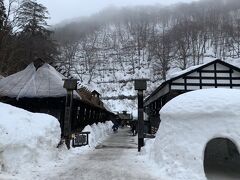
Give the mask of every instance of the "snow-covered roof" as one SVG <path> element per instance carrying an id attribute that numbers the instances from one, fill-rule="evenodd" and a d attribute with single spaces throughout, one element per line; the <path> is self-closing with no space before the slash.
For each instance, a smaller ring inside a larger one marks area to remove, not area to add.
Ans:
<path id="1" fill-rule="evenodd" d="M 209 63 L 205 63 L 203 64 L 192 66 L 184 70 L 173 73 L 167 77 L 167 81 L 180 76 L 191 71 L 196 70 L 196 69 L 201 67 Z"/>
<path id="2" fill-rule="evenodd" d="M 167 85 L 176 80 L 184 77 L 194 72 L 198 71 L 211 65 L 217 63 L 230 68 L 239 72 L 240 72 L 240 63 L 235 61 L 231 61 L 230 59 L 226 61 L 223 61 L 219 59 L 214 59 L 216 60 L 212 60 L 200 65 L 194 66 L 192 66 L 182 71 L 176 72 L 170 75 L 167 80 L 160 84 L 144 101 L 149 103 L 150 98 L 156 95 L 158 97 L 162 96 L 160 92 L 161 90 L 166 91 L 165 87 L 167 87 Z M 155 99 L 156 101 L 156 96 Z"/>
<path id="3" fill-rule="evenodd" d="M 195 70 L 204 66 L 208 65 L 208 64 L 213 62 L 216 61 L 223 61 L 219 59 L 212 59 L 210 60 L 209 60 L 202 64 L 198 65 L 192 66 L 184 70 L 175 72 L 171 74 L 167 77 L 167 80 L 169 80 L 177 77 L 187 73 Z M 240 59 L 228 59 L 225 61 L 222 62 L 228 63 L 233 66 L 240 68 Z"/>
<path id="4" fill-rule="evenodd" d="M 37 68 L 34 65 L 34 63 L 30 63 L 25 69 L 21 71 L 4 78 L 0 80 L 0 96 L 5 97 L 17 98 L 16 99 L 27 97 L 30 98 L 35 98 L 56 97 L 61 97 L 66 96 L 66 90 L 63 86 L 63 80 L 65 77 L 58 72 L 50 65 L 46 63 Z M 80 98 L 80 96 L 75 92 L 74 91 L 74 96 Z"/>

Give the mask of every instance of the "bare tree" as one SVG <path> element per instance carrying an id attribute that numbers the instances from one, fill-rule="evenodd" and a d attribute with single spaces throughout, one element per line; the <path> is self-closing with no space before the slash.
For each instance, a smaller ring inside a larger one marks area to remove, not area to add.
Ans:
<path id="1" fill-rule="evenodd" d="M 151 52 L 153 60 L 152 59 L 153 66 L 154 77 L 159 77 L 159 74 L 161 79 L 166 80 L 167 71 L 169 70 L 172 59 L 172 46 L 171 37 L 166 33 L 164 32 L 160 35 L 156 35 L 156 34 L 152 37 L 150 42 L 149 43 L 149 51 Z"/>
<path id="2" fill-rule="evenodd" d="M 177 66 L 183 70 L 187 68 L 189 66 L 189 62 L 188 59 L 190 55 L 191 41 L 190 36 L 190 32 L 189 25 L 188 21 L 183 21 L 174 26 L 171 30 L 171 36 L 173 37 L 174 41 L 175 53 L 175 57 Z"/>

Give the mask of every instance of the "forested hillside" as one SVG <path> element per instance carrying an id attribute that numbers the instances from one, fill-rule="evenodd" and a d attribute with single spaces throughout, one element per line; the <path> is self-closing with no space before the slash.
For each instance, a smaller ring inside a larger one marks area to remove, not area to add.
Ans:
<path id="1" fill-rule="evenodd" d="M 240 1 L 236 0 L 205 0 L 188 4 L 178 4 L 174 6 L 167 7 L 155 6 L 141 6 L 129 8 L 120 8 L 110 7 L 90 17 L 79 19 L 56 28 L 55 34 L 56 38 L 60 44 L 60 55 L 57 63 L 68 73 L 72 74 L 79 78 L 83 84 L 88 84 L 93 87 L 98 89 L 102 94 L 104 99 L 115 102 L 112 106 L 116 105 L 116 99 L 124 99 L 130 101 L 135 98 L 135 93 L 133 86 L 133 78 L 149 78 L 147 93 L 151 92 L 154 88 L 167 78 L 168 74 L 174 71 L 183 70 L 191 66 L 201 64 L 205 57 L 225 59 L 230 57 L 233 58 L 240 58 Z"/>
<path id="2" fill-rule="evenodd" d="M 0 3 L 0 75 L 7 76 L 22 69 L 35 59 L 39 57 L 53 64 L 67 76 L 74 76 L 79 79 L 82 84 L 99 91 L 102 95 L 102 99 L 107 100 L 114 110 L 131 110 L 136 107 L 136 93 L 133 86 L 133 78 L 149 78 L 147 95 L 173 72 L 183 70 L 191 66 L 203 63 L 205 58 L 212 59 L 219 58 L 223 60 L 240 58 L 240 0 L 202 0 L 187 4 L 182 3 L 170 6 L 142 6 L 118 8 L 113 6 L 89 17 L 78 18 L 64 24 L 59 24 L 54 27 L 49 27 L 47 21 L 49 17 L 47 8 L 33 0 L 9 0 L 5 5 L 3 0 Z"/>

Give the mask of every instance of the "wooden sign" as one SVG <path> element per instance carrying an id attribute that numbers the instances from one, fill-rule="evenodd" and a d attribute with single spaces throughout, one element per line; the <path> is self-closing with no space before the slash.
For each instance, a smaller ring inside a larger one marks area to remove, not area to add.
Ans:
<path id="1" fill-rule="evenodd" d="M 83 146 L 88 145 L 89 141 L 89 136 L 90 132 L 82 132 L 74 134 L 73 138 L 72 139 L 72 147 L 79 147 Z"/>

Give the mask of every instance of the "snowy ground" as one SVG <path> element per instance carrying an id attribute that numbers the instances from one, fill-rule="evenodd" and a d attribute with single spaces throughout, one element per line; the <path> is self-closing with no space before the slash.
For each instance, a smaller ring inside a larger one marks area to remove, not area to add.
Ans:
<path id="1" fill-rule="evenodd" d="M 89 180 L 96 179 L 100 180 L 111 179 L 147 179 L 151 180 L 159 179 L 151 165 L 148 165 L 148 160 L 141 154 L 137 152 L 137 137 L 131 137 L 130 128 L 120 129 L 118 133 L 112 133 L 112 122 L 100 123 L 85 127 L 83 131 L 90 131 L 89 146 L 74 148 L 67 150 L 65 144 L 57 148 L 60 138 L 60 127 L 57 119 L 49 115 L 38 113 L 32 113 L 6 104 L 0 103 L 0 112 L 2 112 L 2 117 L 0 123 L 0 180 L 33 180 L 78 179 Z"/>
<path id="2" fill-rule="evenodd" d="M 94 179 L 103 180 L 111 179 L 120 180 L 125 180 L 130 179 L 137 180 L 157 180 L 159 176 L 155 170 L 146 161 L 137 151 L 137 137 L 132 137 L 129 128 L 124 128 L 113 134 L 105 141 L 97 146 L 95 150 L 88 153 L 84 155 L 71 157 L 66 163 L 56 167 L 50 171 L 47 171 L 43 174 L 39 175 L 36 179 L 47 180 L 53 180 L 57 179 L 62 180 L 75 180 L 73 179 L 90 180 Z"/>
<path id="3" fill-rule="evenodd" d="M 74 179 L 89 180 L 95 179 L 100 180 L 110 179 L 119 180 L 125 180 L 129 179 L 138 180 L 171 180 L 206 179 L 204 171 L 198 168 L 203 162 L 204 145 L 213 137 L 228 137 L 234 141 L 239 148 L 240 137 L 238 130 L 240 126 L 239 117 L 240 90 L 231 90 L 217 89 L 213 90 L 197 91 L 179 96 L 173 99 L 162 111 L 162 123 L 155 139 L 145 139 L 146 145 L 139 154 L 137 151 L 137 136 L 131 136 L 130 128 L 120 129 L 118 133 L 112 133 L 112 122 L 94 124 L 86 127 L 83 131 L 91 131 L 90 137 L 89 146 L 67 150 L 65 146 L 56 148 L 60 138 L 60 127 L 58 121 L 53 117 L 45 114 L 33 113 L 8 105 L 0 103 L 0 112 L 2 112 L 0 124 L 0 180 L 70 180 Z M 224 169 L 219 172 L 212 168 L 206 176 L 211 180 L 229 180 L 240 179 L 240 175 Z M 187 178 L 191 177 L 195 174 L 195 178 Z M 185 129 L 184 133 L 181 129 Z M 231 109 L 225 107 L 232 107 Z"/>

